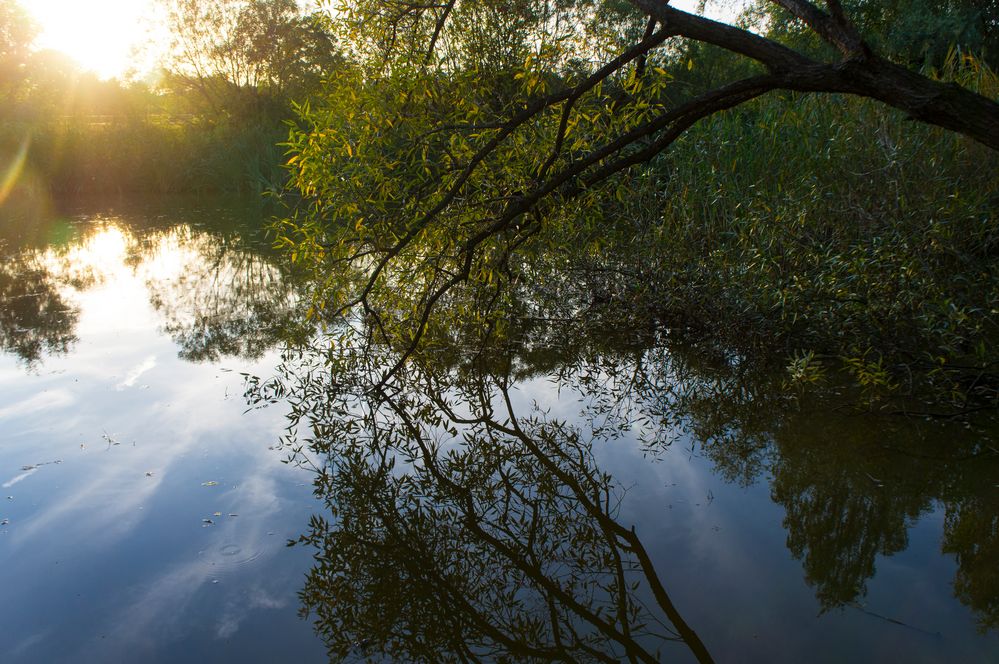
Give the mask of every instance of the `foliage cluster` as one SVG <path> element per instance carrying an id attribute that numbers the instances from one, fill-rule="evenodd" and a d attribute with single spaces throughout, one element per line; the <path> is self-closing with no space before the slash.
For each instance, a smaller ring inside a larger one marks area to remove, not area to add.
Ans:
<path id="1" fill-rule="evenodd" d="M 840 359 L 861 384 L 873 389 L 911 388 L 927 379 L 961 401 L 970 391 L 995 397 L 999 302 L 999 230 L 995 221 L 999 202 L 999 154 L 944 132 L 908 122 L 897 113 L 854 98 L 791 97 L 763 99 L 752 106 L 702 122 L 656 167 L 669 175 L 662 190 L 649 193 L 646 203 L 663 216 L 646 231 L 654 259 L 646 258 L 645 281 L 654 285 L 661 307 L 733 341 L 754 336 L 802 358 L 806 352 Z M 994 75 L 977 68 L 962 75 L 977 75 L 993 97 L 999 89 Z"/>
<path id="2" fill-rule="evenodd" d="M 584 2 L 508 7 L 502 21 L 490 21 L 491 3 L 450 3 L 437 14 L 388 21 L 373 1 L 353 4 L 336 25 L 356 64 L 330 80 L 324 94 L 299 108 L 302 124 L 289 138 L 291 183 L 303 197 L 302 206 L 277 229 L 292 258 L 313 268 L 318 286 L 317 310 L 335 314 L 361 308 L 377 339 L 416 348 L 430 332 L 474 325 L 493 335 L 514 315 L 550 313 L 543 300 L 570 316 L 586 316 L 586 296 L 565 307 L 569 282 L 593 284 L 589 300 L 619 299 L 624 326 L 636 312 L 652 312 L 675 328 L 693 330 L 743 349 L 766 347 L 791 360 L 796 381 L 815 381 L 823 374 L 815 362 L 833 357 L 872 398 L 885 391 L 930 388 L 944 400 L 994 399 L 997 391 L 995 346 L 999 292 L 996 269 L 997 154 L 958 136 L 907 121 L 903 114 L 855 97 L 775 94 L 744 104 L 768 90 L 755 86 L 754 65 L 710 46 L 674 40 L 651 21 L 642 36 L 641 17 Z M 996 77 L 981 60 L 953 52 L 936 73 L 992 99 L 998 95 Z M 499 52 L 465 46 L 478 37 L 505 45 Z M 497 40 L 503 26 L 520 25 L 519 40 Z M 750 77 L 717 89 L 734 75 Z M 462 28 L 440 31 L 448 19 Z"/>
<path id="3" fill-rule="evenodd" d="M 917 67 L 941 67 L 946 61 L 950 52 L 955 49 L 994 66 L 999 62 L 999 3 L 995 0 L 951 0 L 943 3 L 932 0 L 846 0 L 843 5 L 870 43 L 893 59 Z M 766 24 L 769 31 L 796 42 L 810 42 L 813 48 L 820 48 L 816 39 L 786 12 L 769 3 L 757 1 L 747 13 L 750 19 Z"/>
<path id="4" fill-rule="evenodd" d="M 22 140 L 29 143 L 29 158 L 19 184 L 22 195 L 45 196 L 70 196 L 105 194 L 197 192 L 258 192 L 281 179 L 281 152 L 276 144 L 283 132 L 280 128 L 262 126 L 238 127 L 172 120 L 167 116 L 135 117 L 112 117 L 103 122 L 87 116 L 6 125 L 0 133 L 0 139 L 8 154 L 13 154 Z"/>
<path id="5" fill-rule="evenodd" d="M 164 86 L 187 101 L 193 108 L 215 120 L 258 123 L 265 120 L 278 121 L 287 117 L 289 99 L 304 100 L 312 94 L 325 74 L 334 70 L 340 63 L 339 52 L 317 13 L 305 14 L 294 0 L 227 0 L 212 2 L 201 0 L 161 0 L 171 36 L 171 49 L 163 64 L 166 78 Z"/>

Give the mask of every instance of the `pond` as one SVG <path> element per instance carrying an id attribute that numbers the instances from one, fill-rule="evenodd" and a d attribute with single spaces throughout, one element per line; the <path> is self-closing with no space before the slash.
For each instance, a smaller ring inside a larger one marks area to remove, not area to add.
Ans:
<path id="1" fill-rule="evenodd" d="M 76 206 L 61 213 L 0 221 L 0 583 L 6 600 L 0 608 L 0 662 L 215 661 L 760 661 L 999 661 L 999 434 L 993 424 L 868 414 L 834 398 L 797 395 L 745 357 L 677 342 L 662 329 L 541 317 L 525 318 L 513 340 L 493 348 L 469 347 L 459 330 L 444 330 L 426 353 L 410 358 L 389 389 L 378 381 L 399 353 L 363 345 L 365 335 L 349 328 L 309 329 L 304 319 L 307 286 L 268 245 L 261 211 L 223 201 L 168 200 Z"/>

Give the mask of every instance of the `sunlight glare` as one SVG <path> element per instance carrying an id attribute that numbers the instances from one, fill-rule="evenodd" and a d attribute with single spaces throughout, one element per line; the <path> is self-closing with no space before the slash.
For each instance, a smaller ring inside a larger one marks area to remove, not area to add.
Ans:
<path id="1" fill-rule="evenodd" d="M 36 45 L 39 49 L 53 49 L 69 55 L 85 69 L 95 72 L 101 78 L 121 78 L 132 72 L 141 77 L 153 68 L 156 57 L 164 50 L 167 39 L 165 29 L 157 19 L 162 18 L 154 0 L 21 0 L 22 6 L 29 11 L 41 29 Z M 704 15 L 717 20 L 732 22 L 746 4 L 744 0 L 708 0 Z M 682 10 L 699 13 L 700 0 L 674 0 L 673 5 Z M 299 1 L 299 6 L 307 6 L 312 3 Z"/>
<path id="2" fill-rule="evenodd" d="M 63 274 L 66 282 L 102 284 L 113 278 L 118 278 L 128 271 L 125 265 L 130 243 L 134 243 L 134 238 L 114 222 L 109 222 L 91 234 L 80 244 L 70 248 L 68 252 L 50 252 L 49 270 L 53 274 Z"/>
<path id="3" fill-rule="evenodd" d="M 70 56 L 85 69 L 93 71 L 101 78 L 121 77 L 131 69 L 141 69 L 143 64 L 135 62 L 135 51 L 150 39 L 146 25 L 148 16 L 153 12 L 153 0 L 92 0 L 85 2 L 78 0 L 21 0 L 22 6 L 29 11 L 40 27 L 40 33 L 36 43 L 37 48 L 58 50 Z"/>

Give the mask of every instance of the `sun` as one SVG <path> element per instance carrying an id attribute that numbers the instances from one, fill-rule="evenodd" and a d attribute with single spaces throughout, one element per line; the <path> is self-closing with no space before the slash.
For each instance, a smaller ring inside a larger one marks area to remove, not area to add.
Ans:
<path id="1" fill-rule="evenodd" d="M 65 53 L 78 62 L 83 69 L 92 71 L 102 78 L 121 77 L 131 70 L 143 71 L 145 60 L 137 60 L 136 53 L 150 41 L 150 18 L 154 9 L 153 0 L 22 0 L 20 4 L 33 16 L 41 30 L 35 45 L 42 49 L 52 49 Z"/>

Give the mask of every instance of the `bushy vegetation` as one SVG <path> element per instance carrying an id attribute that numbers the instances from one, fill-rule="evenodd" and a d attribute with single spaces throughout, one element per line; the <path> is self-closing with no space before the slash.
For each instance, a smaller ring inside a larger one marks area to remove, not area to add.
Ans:
<path id="1" fill-rule="evenodd" d="M 662 216 L 647 229 L 653 260 L 645 259 L 645 283 L 654 284 L 654 299 L 665 314 L 733 343 L 769 345 L 797 358 L 834 358 L 871 391 L 936 386 L 960 400 L 973 395 L 994 397 L 999 359 L 999 229 L 995 223 L 999 203 L 999 154 L 950 133 L 908 122 L 898 113 L 856 98 L 773 97 L 703 122 L 656 165 L 658 180 L 668 184 L 655 195 Z M 991 95 L 999 91 L 994 75 L 978 72 Z"/>
<path id="2" fill-rule="evenodd" d="M 994 67 L 999 61 L 999 2 L 995 0 L 951 0 L 944 2 L 933 0 L 844 0 L 842 4 L 866 38 L 878 51 L 914 67 L 942 67 L 956 49 Z M 801 45 L 805 42 L 812 48 L 821 48 L 820 41 L 784 10 L 771 3 L 753 2 L 749 14 L 758 21 L 763 16 L 770 32 Z"/>
<path id="3" fill-rule="evenodd" d="M 789 383 L 843 386 L 843 373 L 868 403 L 900 407 L 896 397 L 915 396 L 937 402 L 933 412 L 954 413 L 995 405 L 999 386 L 999 203 L 999 153 L 950 132 L 908 121 L 901 113 L 853 96 L 770 95 L 695 125 L 670 151 L 618 182 L 612 199 L 581 223 L 554 224 L 532 247 L 527 275 L 549 285 L 536 289 L 548 309 L 571 303 L 570 312 L 618 316 L 623 326 L 633 325 L 635 316 L 654 319 L 680 336 L 746 358 L 785 365 Z M 943 74 L 994 98 L 999 96 L 999 78 L 974 58 L 951 60 Z M 566 293 L 575 288 L 588 291 L 571 299 Z M 904 407 L 925 412 L 926 406 L 909 403 Z M 569 265 L 567 278 L 551 276 Z"/>
<path id="4" fill-rule="evenodd" d="M 263 126 L 238 127 L 198 122 L 179 122 L 166 119 L 115 118 L 105 122 L 94 122 L 91 118 L 81 117 L 6 128 L 7 143 L 20 136 L 31 136 L 31 150 L 27 168 L 33 171 L 49 193 L 56 195 L 199 192 L 234 192 L 257 193 L 281 181 L 281 149 L 276 145 L 284 134 L 284 128 Z"/>
<path id="5" fill-rule="evenodd" d="M 871 404 L 885 394 L 921 395 L 966 409 L 994 403 L 999 392 L 996 263 L 999 153 L 958 134 L 913 121 L 902 112 L 860 96 L 759 91 L 759 63 L 703 43 L 676 40 L 654 52 L 656 20 L 649 21 L 643 43 L 635 19 L 588 12 L 589 5 L 523 11 L 521 42 L 466 31 L 468 25 L 502 26 L 506 23 L 455 18 L 440 53 L 418 65 L 415 54 L 433 42 L 431 21 L 399 22 L 400 47 L 378 40 L 387 28 L 362 19 L 384 5 L 374 0 L 356 6 L 340 25 L 357 55 L 356 72 L 332 80 L 318 102 L 301 108 L 301 127 L 290 139 L 292 183 L 306 204 L 277 230 L 293 259 L 312 265 L 318 281 L 317 309 L 333 315 L 363 310 L 376 339 L 414 349 L 442 330 L 476 324 L 494 335 L 512 314 L 588 316 L 593 304 L 616 302 L 623 326 L 648 313 L 675 331 L 698 335 L 741 354 L 750 351 L 788 365 L 791 381 L 813 383 L 832 370 L 845 370 Z M 913 75 L 941 90 L 940 79 L 995 100 L 999 85 L 984 61 L 953 48 L 947 58 Z M 500 39 L 506 50 L 486 64 L 462 49 L 463 39 Z M 808 31 L 772 17 L 758 26 L 793 44 Z M 745 96 L 698 117 L 683 112 L 734 90 Z M 493 5 L 472 2 L 453 11 L 489 14 Z M 856 5 L 865 34 L 879 29 L 877 22 Z M 884 53 L 899 62 L 907 57 L 893 46 Z M 576 57 L 582 50 L 606 68 Z"/>

